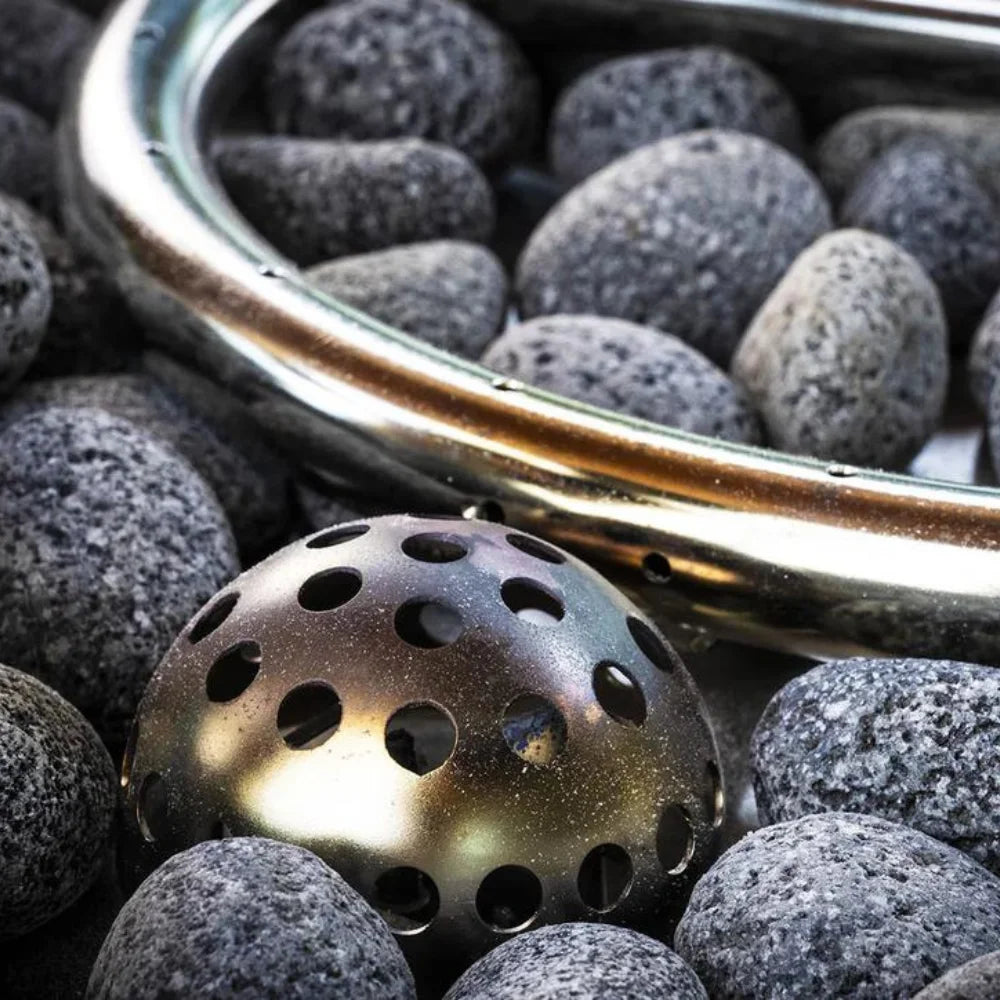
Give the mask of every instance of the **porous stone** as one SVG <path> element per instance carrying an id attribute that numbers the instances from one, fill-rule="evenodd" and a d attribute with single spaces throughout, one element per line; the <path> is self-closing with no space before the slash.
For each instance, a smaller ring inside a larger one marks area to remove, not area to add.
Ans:
<path id="1" fill-rule="evenodd" d="M 987 409 L 986 430 L 986 436 L 990 457 L 994 471 L 1000 470 L 1000 382 L 994 382 L 991 391 Z"/>
<path id="2" fill-rule="evenodd" d="M 447 993 L 445 1000 L 589 1000 L 707 1000 L 707 994 L 693 971 L 670 949 L 658 941 L 626 928 L 588 923 L 564 923 L 529 931 L 503 943 L 469 968 Z"/>
<path id="3" fill-rule="evenodd" d="M 1000 676 L 993 668 L 946 661 L 907 659 L 859 659 L 826 663 L 791 681 L 771 701 L 754 730 L 751 752 L 758 811 L 765 824 L 827 811 L 846 811 L 876 815 L 910 826 L 964 851 L 995 873 L 1000 873 L 1000 818 L 995 807 L 1000 800 Z"/>
<path id="4" fill-rule="evenodd" d="M 935 429 L 943 410 L 948 380 L 947 328 L 936 288 L 913 257 L 883 237 L 858 230 L 842 230 L 823 237 L 799 257 L 753 319 L 733 359 L 732 373 L 745 387 L 764 420 L 771 443 L 782 450 L 858 465 L 894 468 L 905 466 Z"/>
<path id="5" fill-rule="evenodd" d="M 0 431 L 0 658 L 33 674 L 59 691 L 88 717 L 108 745 L 121 746 L 148 676 L 187 619 L 239 570 L 232 534 L 213 493 L 191 466 L 174 451 L 129 422 L 97 410 L 55 407 L 27 414 Z"/>
<path id="6" fill-rule="evenodd" d="M 694 968 L 712 997 L 746 1000 L 904 1000 L 950 968 L 1000 946 L 1000 880 L 964 854 L 917 831 L 875 817 L 839 812 L 805 817 L 755 831 L 728 850 L 696 886 L 675 937 L 676 952 Z"/>
<path id="7" fill-rule="evenodd" d="M 971 395 L 976 404 L 985 412 L 988 408 L 990 398 L 1000 370 L 1000 292 L 990 303 L 971 342 L 967 363 L 968 379 Z"/>
<path id="8" fill-rule="evenodd" d="M 558 315 L 539 318 L 509 328 L 483 353 L 482 364 L 496 371 L 577 400 L 675 428 L 732 441 L 757 444 L 761 441 L 760 423 L 743 390 L 711 362 L 675 336 L 625 321 L 593 316 Z"/>
<path id="9" fill-rule="evenodd" d="M 350 254 L 362 253 L 401 244 L 444 238 L 486 241 L 496 220 L 493 195 L 485 178 L 468 158 L 454 150 L 418 139 L 349 142 L 273 137 L 245 137 L 222 140 L 216 147 L 216 163 L 229 195 L 250 222 L 281 251 L 303 266 Z"/>
<path id="10" fill-rule="evenodd" d="M 0 664 L 0 894 L 0 941 L 24 935 L 51 919 L 75 902 L 98 878 L 110 845 L 117 791 L 117 783 L 112 762 L 96 733 L 79 712 L 57 693 L 27 674 Z"/>
<path id="11" fill-rule="evenodd" d="M 995 951 L 978 957 L 949 972 L 919 992 L 912 1000 L 995 1000 L 1000 994 L 1000 951 Z"/>
<path id="12" fill-rule="evenodd" d="M 658 140 L 686 132 L 708 128 L 719 128 L 758 135 L 798 153 L 803 147 L 801 124 L 796 108 L 782 85 L 751 61 L 717 46 L 672 49 L 618 59 L 600 65 L 581 76 L 559 99 L 550 127 L 550 156 L 556 175 L 572 185 L 627 153 Z"/>
<path id="13" fill-rule="evenodd" d="M 817 181 L 797 160 L 765 139 L 719 130 L 705 130 L 665 139 L 629 154 L 571 191 L 542 221 L 520 258 L 516 285 L 524 318 L 557 313 L 592 314 L 617 317 L 673 333 L 724 367 L 751 316 L 798 254 L 831 226 L 829 207 Z"/>
<path id="14" fill-rule="evenodd" d="M 55 152 L 49 128 L 43 119 L 22 105 L 0 97 L 0 191 L 13 198 L 20 199 L 37 211 L 48 213 L 54 212 L 56 199 L 54 173 Z"/>
<path id="15" fill-rule="evenodd" d="M 508 293 L 506 275 L 498 259 L 484 247 L 461 241 L 442 240 L 402 246 L 332 261 L 310 269 L 307 276 L 321 290 L 342 301 L 435 346 L 470 359 L 478 358 L 485 345 L 494 337 L 505 319 Z"/>
<path id="16" fill-rule="evenodd" d="M 249 1000 L 260 997 L 294 997 L 300 1000 L 410 1000 L 415 997 L 412 977 L 400 950 L 383 920 L 333 870 L 304 848 L 260 838 L 239 838 L 201 843 L 169 859 L 147 879 L 119 913 L 93 968 L 86 1000 L 187 1000 L 193 996 L 210 1000 Z"/>
<path id="17" fill-rule="evenodd" d="M 310 15 L 295 25 L 275 50 L 268 80 L 268 99 L 274 131 L 315 137 L 366 140 L 416 136 L 449 145 L 486 164 L 508 159 L 531 141 L 539 115 L 537 84 L 526 60 L 515 44 L 499 28 L 465 4 L 446 0 L 341 0 Z"/>
<path id="18" fill-rule="evenodd" d="M 307 529 L 303 534 L 308 534 L 341 523 L 397 512 L 391 501 L 385 498 L 370 497 L 346 487 L 336 493 L 328 487 L 317 482 L 309 472 L 302 472 L 294 479 L 294 492 Z"/>

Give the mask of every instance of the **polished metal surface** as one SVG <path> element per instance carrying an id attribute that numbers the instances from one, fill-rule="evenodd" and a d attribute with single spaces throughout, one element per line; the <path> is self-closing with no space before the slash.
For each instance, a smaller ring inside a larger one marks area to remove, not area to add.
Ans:
<path id="1" fill-rule="evenodd" d="M 317 467 L 387 489 L 405 506 L 486 512 L 566 545 L 616 579 L 664 621 L 679 622 L 701 641 L 718 635 L 819 656 L 874 649 L 1000 661 L 1000 496 L 992 492 L 837 467 L 701 439 L 600 412 L 509 383 L 394 332 L 322 296 L 255 234 L 229 205 L 203 155 L 204 142 L 223 100 L 255 71 L 253 60 L 282 18 L 301 6 L 271 0 L 124 0 L 95 49 L 62 135 L 68 223 L 107 259 L 139 311 L 160 331 L 161 342 L 244 400 L 261 424 Z M 1000 60 L 1000 16 L 994 3 L 785 0 L 545 0 L 511 4 L 483 3 L 515 30 L 537 39 L 557 21 L 561 32 L 608 39 L 613 29 L 651 45 L 665 28 L 749 39 L 773 52 L 785 51 L 828 72 L 873 60 L 898 72 L 912 65 L 991 84 Z"/>

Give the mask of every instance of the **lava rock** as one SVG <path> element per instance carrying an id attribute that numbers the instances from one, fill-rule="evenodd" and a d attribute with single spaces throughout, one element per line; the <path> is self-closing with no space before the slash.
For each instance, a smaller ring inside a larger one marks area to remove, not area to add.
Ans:
<path id="1" fill-rule="evenodd" d="M 217 148 L 216 163 L 228 193 L 247 219 L 276 247 L 304 267 L 345 255 L 387 248 L 394 245 L 444 238 L 485 242 L 495 223 L 494 199 L 488 183 L 472 162 L 459 152 L 417 139 L 359 143 L 272 137 L 251 137 L 222 140 Z"/>
<path id="2" fill-rule="evenodd" d="M 675 336 L 625 321 L 593 316 L 563 316 L 542 317 L 510 328 L 487 349 L 481 361 L 487 367 L 539 387 L 590 404 L 693 433 L 752 444 L 761 443 L 760 423 L 743 390 L 707 359 Z"/>
<path id="3" fill-rule="evenodd" d="M 951 971 L 918 993 L 912 1000 L 995 1000 L 1000 994 L 1000 951 L 995 951 L 978 957 Z"/>
<path id="4" fill-rule="evenodd" d="M 755 317 L 733 358 L 732 373 L 745 387 L 763 417 L 772 445 L 783 450 L 858 465 L 895 468 L 905 466 L 935 429 L 943 410 L 948 380 L 947 330 L 937 290 L 915 259 L 881 236 L 856 230 L 842 230 L 823 237 L 799 257 Z"/>
<path id="5" fill-rule="evenodd" d="M 971 395 L 976 404 L 985 412 L 988 408 L 990 398 L 1000 372 L 1000 294 L 997 294 L 990 303 L 972 340 L 968 357 L 968 378 Z"/>
<path id="6" fill-rule="evenodd" d="M 675 937 L 676 952 L 694 968 L 711 996 L 748 1000 L 904 1000 L 950 968 L 1000 945 L 1000 880 L 964 854 L 917 831 L 874 817 L 848 813 L 825 813 L 757 830 L 729 849 L 697 884 Z"/>
<path id="7" fill-rule="evenodd" d="M 22 200 L 34 209 L 48 214 L 54 211 L 56 200 L 54 171 L 55 165 L 54 144 L 47 124 L 33 112 L 16 102 L 0 98 L 0 190 L 10 197 Z"/>
<path id="8" fill-rule="evenodd" d="M 93 729 L 74 707 L 40 681 L 18 670 L 0 665 L 0 892 L 0 940 L 21 936 L 50 920 L 79 899 L 97 881 L 110 846 L 118 786 L 112 762 Z"/>
<path id="9" fill-rule="evenodd" d="M 766 824 L 826 811 L 846 811 L 876 815 L 909 826 L 964 851 L 995 873 L 1000 875 L 1000 819 L 994 806 L 1000 799 L 1000 675 L 992 668 L 945 661 L 906 659 L 859 659 L 826 663 L 787 684 L 770 703 L 756 727 L 751 747 L 758 812 Z"/>
<path id="10" fill-rule="evenodd" d="M 506 941 L 469 968 L 447 994 L 445 1000 L 643 1000 L 707 1000 L 707 994 L 693 971 L 667 946 L 626 928 L 590 923 L 566 923 L 539 928 Z"/>
<path id="11" fill-rule="evenodd" d="M 87 1000 L 187 1000 L 192 997 L 214 1000 L 259 997 L 294 997 L 300 1000 L 401 1000 L 415 997 L 412 977 L 392 934 L 379 916 L 337 874 L 306 849 L 261 838 L 237 838 L 202 843 L 170 858 L 141 885 L 119 914 L 95 964 L 87 992 Z"/>
<path id="12" fill-rule="evenodd" d="M 363 140 L 408 137 L 423 138 L 451 146 L 485 164 L 507 159 L 530 143 L 539 117 L 538 88 L 527 61 L 512 40 L 482 15 L 454 0 L 341 0 L 310 15 L 298 23 L 276 48 L 267 85 L 272 122 L 276 132 L 316 137 Z"/>
<path id="13" fill-rule="evenodd" d="M 505 320 L 508 290 L 503 266 L 487 248 L 465 242 L 444 240 L 402 246 L 329 262 L 310 269 L 308 276 L 314 285 L 339 300 L 439 348 L 472 359 L 478 358 L 485 345 L 495 336 Z"/>
<path id="14" fill-rule="evenodd" d="M 133 424 L 96 410 L 53 407 L 24 416 L 0 431 L 0 658 L 28 671 L 58 690 L 83 712 L 110 746 L 121 746 L 146 681 L 184 622 L 239 570 L 232 534 L 213 493 L 183 458 Z"/>
<path id="15" fill-rule="evenodd" d="M 550 157 L 557 176 L 573 185 L 627 153 L 658 140 L 686 132 L 708 128 L 719 128 L 758 135 L 798 153 L 803 147 L 801 122 L 790 96 L 777 81 L 752 62 L 720 47 L 677 48 L 613 60 L 585 73 L 560 98 L 550 126 Z"/>
<path id="16" fill-rule="evenodd" d="M 990 457 L 994 471 L 1000 470 L 1000 382 L 995 382 L 991 390 L 987 411 L 986 434 Z"/>
<path id="17" fill-rule="evenodd" d="M 831 226 L 828 204 L 815 178 L 787 152 L 760 138 L 712 129 L 665 139 L 629 154 L 575 188 L 549 213 L 532 236 L 520 259 L 516 284 L 524 318 L 557 313 L 609 315 L 673 333 L 725 367 L 749 319 L 800 251 Z"/>

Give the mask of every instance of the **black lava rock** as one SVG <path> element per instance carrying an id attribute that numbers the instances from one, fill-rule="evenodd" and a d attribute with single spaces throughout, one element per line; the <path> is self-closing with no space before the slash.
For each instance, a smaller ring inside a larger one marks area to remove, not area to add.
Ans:
<path id="1" fill-rule="evenodd" d="M 895 468 L 905 466 L 935 429 L 943 410 L 948 380 L 947 330 L 937 290 L 915 259 L 883 237 L 858 230 L 841 230 L 823 237 L 798 258 L 755 317 L 733 358 L 732 373 L 745 387 L 763 417 L 771 443 L 782 450 L 858 465 Z"/>
<path id="2" fill-rule="evenodd" d="M 904 1000 L 953 966 L 1000 946 L 1000 879 L 960 852 L 917 831 L 874 817 L 848 813 L 825 813 L 757 830 L 729 849 L 696 886 L 675 938 L 677 953 L 692 965 L 712 997 L 746 1000 Z"/>
<path id="3" fill-rule="evenodd" d="M 1000 995 L 1000 951 L 995 951 L 978 957 L 950 971 L 917 994 L 912 1000 L 996 1000 Z"/>
<path id="4" fill-rule="evenodd" d="M 625 321 L 592 316 L 563 316 L 542 317 L 510 328 L 485 351 L 481 362 L 491 369 L 539 387 L 587 403 L 690 432 L 740 442 L 757 444 L 761 441 L 760 423 L 743 390 L 711 362 L 675 336 Z"/>
<path id="5" fill-rule="evenodd" d="M 444 1000 L 642 1000 L 707 1000 L 707 994 L 695 974 L 675 953 L 659 942 L 626 928 L 588 923 L 568 923 L 543 927 L 508 940 L 474 964 L 453 986 Z"/>
<path id="6" fill-rule="evenodd" d="M 53 141 L 47 123 L 34 113 L 16 102 L 0 98 L 0 190 L 10 197 L 22 200 L 34 209 L 48 214 L 54 212 L 56 199 L 54 172 L 55 156 Z"/>
<path id="7" fill-rule="evenodd" d="M 1000 818 L 994 805 L 1000 801 L 1000 675 L 992 668 L 945 661 L 902 659 L 859 659 L 826 663 L 791 681 L 774 697 L 756 727 L 751 750 L 758 810 L 764 824 L 827 811 L 846 811 L 876 815 L 910 826 L 964 851 L 1000 875 Z"/>
<path id="8" fill-rule="evenodd" d="M 275 131 L 314 137 L 364 140 L 411 137 L 427 139 L 449 145 L 486 164 L 507 159 L 530 143 L 539 116 L 538 89 L 528 63 L 512 40 L 483 16 L 454 0 L 341 0 L 300 20 L 275 51 L 268 83 L 269 106 Z"/>
<path id="9" fill-rule="evenodd" d="M 88 1000 L 190 1000 L 253 1000 L 264 997 L 293 997 L 297 1000 L 405 1000 L 415 997 L 412 976 L 388 927 L 354 890 L 313 854 L 300 847 L 259 838 L 241 838 L 202 843 L 170 859 L 150 876 L 121 910 L 94 966 L 87 993 Z"/>
<path id="10" fill-rule="evenodd" d="M 1000 382 L 994 382 L 992 387 L 987 409 L 986 432 L 988 448 L 994 471 L 1000 470 Z"/>
<path id="11" fill-rule="evenodd" d="M 968 357 L 968 378 L 971 395 L 976 404 L 985 412 L 988 408 L 990 398 L 1000 372 L 1000 294 L 996 294 L 985 313 L 973 338 Z"/>
<path id="12" fill-rule="evenodd" d="M 299 537 L 338 524 L 398 512 L 399 508 L 386 498 L 372 497 L 346 486 L 337 490 L 322 482 L 309 470 L 298 473 L 294 481 L 294 492 L 306 530 L 300 533 Z"/>
<path id="13" fill-rule="evenodd" d="M 190 465 L 171 449 L 128 422 L 99 411 L 56 407 L 26 415 L 0 431 L 0 658 L 41 678 L 82 710 L 110 746 L 121 746 L 148 676 L 187 619 L 239 570 L 231 531 L 212 492 Z"/>
<path id="14" fill-rule="evenodd" d="M 0 930 L 0 940 L 24 935 L 62 912 L 84 894 L 98 878 L 110 847 L 118 784 L 111 761 L 94 730 L 74 707 L 47 686 L 23 672 L 0 665 Z"/>
<path id="15" fill-rule="evenodd" d="M 716 46 L 672 49 L 613 60 L 586 73 L 565 92 L 557 105 L 550 128 L 551 159 L 556 174 L 567 183 L 576 183 L 625 154 L 663 138 L 699 129 L 718 128 L 758 135 L 799 153 L 803 146 L 800 119 L 789 95 L 777 81 L 749 60 Z"/>
<path id="16" fill-rule="evenodd" d="M 665 139 L 629 154 L 571 191 L 543 220 L 521 256 L 516 284 L 524 317 L 561 313 L 613 316 L 673 333 L 725 367 L 749 319 L 798 254 L 831 226 L 829 207 L 816 179 L 788 153 L 763 139 L 719 130 L 708 130 Z"/>
<path id="17" fill-rule="evenodd" d="M 439 348 L 474 360 L 502 326 L 506 315 L 508 288 L 503 266 L 488 249 L 474 244 L 443 240 L 398 247 L 321 264 L 307 272 L 311 281 L 325 292 L 338 299 Z"/>

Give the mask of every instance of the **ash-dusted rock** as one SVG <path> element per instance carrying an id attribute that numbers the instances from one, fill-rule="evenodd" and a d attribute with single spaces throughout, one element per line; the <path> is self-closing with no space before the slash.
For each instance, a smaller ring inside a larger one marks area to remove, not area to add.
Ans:
<path id="1" fill-rule="evenodd" d="M 972 340 L 967 362 L 969 387 L 973 400 L 984 411 L 988 410 L 989 401 L 1000 370 L 1000 294 L 997 294 L 990 303 Z"/>
<path id="2" fill-rule="evenodd" d="M 147 679 L 181 627 L 199 607 L 239 570 L 232 534 L 212 491 L 180 455 L 131 423 L 96 410 L 56 407 L 27 414 L 0 431 L 0 660 L 19 665 L 59 691 L 84 713 L 109 745 L 121 745 Z"/>
<path id="3" fill-rule="evenodd" d="M 978 957 L 950 971 L 917 994 L 912 1000 L 996 1000 L 1000 995 L 1000 951 L 995 951 Z"/>
<path id="4" fill-rule="evenodd" d="M 550 126 L 550 155 L 556 174 L 568 183 L 576 183 L 625 154 L 663 138 L 706 128 L 719 128 L 758 135 L 797 152 L 802 148 L 801 122 L 792 100 L 781 84 L 748 59 L 721 48 L 708 46 L 672 49 L 613 60 L 585 73 L 561 96 Z"/>
<path id="5" fill-rule="evenodd" d="M 709 129 L 666 139 L 629 154 L 574 189 L 548 214 L 532 236 L 519 261 L 517 288 L 524 317 L 559 313 L 594 314 L 625 319 L 673 333 L 724 367 L 749 319 L 800 251 L 830 227 L 829 207 L 816 179 L 788 153 L 762 138 Z"/>
<path id="6" fill-rule="evenodd" d="M 447 994 L 445 1000 L 621 1000 L 707 1000 L 707 994 L 693 971 L 670 949 L 658 941 L 626 928 L 589 923 L 564 923 L 529 931 L 503 943 L 469 968 Z"/>
<path id="7" fill-rule="evenodd" d="M 365 140 L 410 137 L 429 139 L 459 149 L 477 161 L 489 163 L 508 158 L 531 140 L 538 117 L 538 88 L 526 59 L 514 43 L 499 28 L 465 4 L 447 0 L 341 0 L 302 19 L 276 48 L 268 81 L 269 106 L 275 131 L 317 137 Z"/>
<path id="8" fill-rule="evenodd" d="M 0 940 L 21 936 L 58 915 L 84 894 L 97 879 L 110 848 L 117 784 L 112 762 L 100 739 L 80 713 L 56 692 L 27 674 L 0 664 Z"/>
<path id="9" fill-rule="evenodd" d="M 257 229 L 279 249 L 301 265 L 311 265 L 332 258 L 386 248 L 398 244 L 445 238 L 484 242 L 492 231 L 495 219 L 493 195 L 485 178 L 470 160 L 457 151 L 419 139 L 349 142 L 285 138 L 278 136 L 222 139 L 215 149 L 219 174 L 236 206 Z"/>
<path id="10" fill-rule="evenodd" d="M 857 465 L 896 468 L 906 465 L 936 428 L 944 404 L 948 378 L 947 330 L 937 290 L 914 258 L 881 236 L 856 230 L 841 230 L 823 237 L 799 257 L 755 317 L 733 358 L 732 373 L 746 388 L 763 417 L 771 444 L 783 450 Z"/>
<path id="11" fill-rule="evenodd" d="M 169 859 L 147 879 L 119 913 L 93 968 L 86 1000 L 189 1000 L 247 1000 L 259 997 L 294 997 L 298 1000 L 405 1000 L 415 997 L 412 976 L 388 927 L 355 891 L 317 857 L 303 848 L 261 838 L 237 838 L 202 843 Z"/>
<path id="12" fill-rule="evenodd" d="M 484 352 L 482 363 L 493 370 L 577 400 L 683 430 L 744 443 L 760 443 L 760 424 L 744 392 L 723 371 L 677 337 L 629 322 L 595 316 L 559 315 L 539 318 L 509 328 Z"/>
<path id="13" fill-rule="evenodd" d="M 54 147 L 49 128 L 45 121 L 24 106 L 13 101 L 0 98 L 0 191 L 13 198 L 20 199 L 37 211 L 52 213 L 56 199 L 54 173 L 55 159 Z"/>
<path id="14" fill-rule="evenodd" d="M 935 137 L 913 136 L 898 143 L 868 167 L 848 194 L 839 213 L 842 224 L 880 233 L 910 253 L 922 266 L 940 291 L 953 343 L 966 344 L 1000 283 L 1000 210 L 966 162 Z"/>
<path id="15" fill-rule="evenodd" d="M 502 326 L 507 309 L 507 280 L 502 265 L 487 248 L 462 241 L 442 240 L 403 246 L 341 259 L 314 267 L 307 273 L 311 281 L 328 294 L 437 347 L 474 360 Z"/>
<path id="16" fill-rule="evenodd" d="M 696 886 L 674 939 L 678 954 L 692 965 L 712 997 L 758 1000 L 904 1000 L 948 969 L 1000 945 L 1000 879 L 960 852 L 917 831 L 874 817 L 840 812 L 806 817 L 755 831 L 729 849 Z"/>
<path id="17" fill-rule="evenodd" d="M 910 826 L 964 851 L 995 873 L 1000 873 L 1000 818 L 996 806 L 1000 799 L 1000 675 L 994 668 L 943 661 L 906 659 L 859 659 L 826 663 L 791 681 L 772 700 L 756 727 L 751 749 L 758 812 L 766 824 L 826 811 L 847 811 L 876 815 Z"/>

